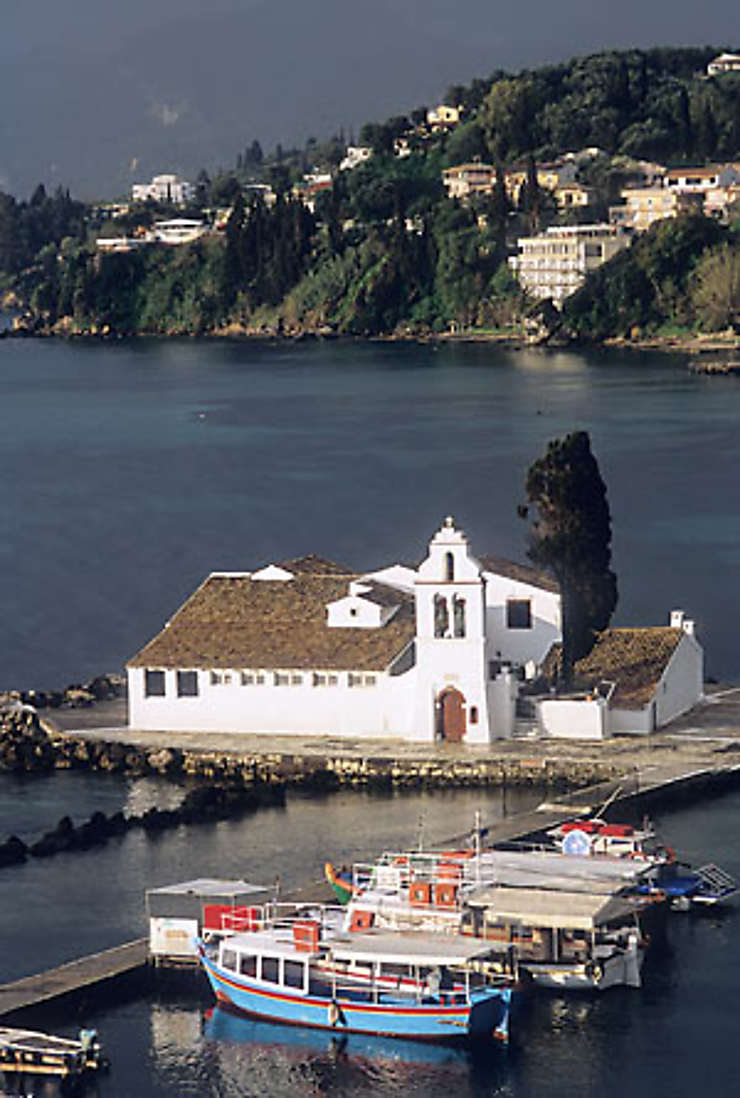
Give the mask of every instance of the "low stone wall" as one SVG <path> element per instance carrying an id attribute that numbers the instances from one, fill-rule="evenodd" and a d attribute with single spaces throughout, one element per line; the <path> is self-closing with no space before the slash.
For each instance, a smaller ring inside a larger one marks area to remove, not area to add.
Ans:
<path id="1" fill-rule="evenodd" d="M 608 761 L 474 756 L 467 759 L 392 758 L 365 756 L 244 753 L 221 753 L 183 750 L 176 748 L 148 748 L 117 742 L 91 740 L 57 731 L 31 708 L 18 705 L 0 712 L 0 770 L 28 773 L 58 769 L 81 769 L 137 776 L 161 776 L 170 780 L 251 785 L 255 784 L 326 791 L 341 788 L 385 789 L 392 788 L 447 788 L 501 786 L 537 787 L 558 790 L 575 789 L 621 776 L 622 768 Z"/>

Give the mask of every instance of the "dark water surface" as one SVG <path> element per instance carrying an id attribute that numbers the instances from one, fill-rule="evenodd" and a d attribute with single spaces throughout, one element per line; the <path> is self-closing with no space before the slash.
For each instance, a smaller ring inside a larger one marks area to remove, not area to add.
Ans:
<path id="1" fill-rule="evenodd" d="M 725 1094 L 735 1087 L 740 955 L 737 906 L 709 914 L 673 914 L 666 943 L 649 953 L 641 990 L 617 989 L 598 995 L 537 994 L 519 1001 L 514 1018 L 512 1048 L 472 1051 L 351 1037 L 344 1047 L 326 1034 L 259 1023 L 216 1011 L 204 980 L 162 981 L 153 989 L 38 1012 L 32 1020 L 39 1027 L 72 1034 L 80 1024 L 98 1026 L 113 1066 L 91 1089 L 100 1098 L 235 1098 L 239 1096 L 405 1098 L 420 1096 L 543 1098 L 649 1098 Z M 242 821 L 181 830 L 151 840 L 135 832 L 103 849 L 0 871 L 0 981 L 144 933 L 142 898 L 144 887 L 214 873 L 266 880 L 279 869 L 286 885 L 303 883 L 315 876 L 328 849 L 344 860 L 415 839 L 420 816 L 429 842 L 466 830 L 476 807 L 493 820 L 502 810 L 499 794 L 460 792 L 442 795 L 397 795 L 380 798 L 347 792 L 323 799 L 289 798 L 285 809 L 264 811 Z M 664 815 L 657 821 L 664 838 L 698 865 L 716 856 L 730 872 L 740 876 L 740 795 L 733 794 Z M 47 824 L 46 812 L 73 798 L 80 815 L 97 806 L 142 805 L 157 797 L 151 783 L 77 782 L 75 776 L 58 775 L 38 781 L 38 830 Z M 1 827 L 6 827 L 8 804 L 17 800 L 18 782 L 0 776 Z M 531 794 L 508 804 L 510 812 L 533 803 Z"/>
<path id="2" fill-rule="evenodd" d="M 616 623 L 656 624 L 675 606 L 695 617 L 711 674 L 740 679 L 736 640 L 738 566 L 740 562 L 738 382 L 733 378 L 691 376 L 681 357 L 635 354 L 509 353 L 483 346 L 310 345 L 277 347 L 189 342 L 103 345 L 7 340 L 0 342 L 0 604 L 3 608 L 0 687 L 54 687 L 120 667 L 158 628 L 210 569 L 241 569 L 311 551 L 363 568 L 419 558 L 443 515 L 453 513 L 471 535 L 474 552 L 524 557 L 524 526 L 516 516 L 526 470 L 551 439 L 575 428 L 588 428 L 609 493 L 621 596 Z M 587 1098 L 723 1095 L 736 1087 L 737 1003 L 740 974 L 737 908 L 701 917 L 675 915 L 666 945 L 649 956 L 643 989 L 569 998 L 541 995 L 519 1005 L 512 1050 L 474 1054 L 370 1041 L 335 1047 L 326 1035 L 283 1030 L 214 1013 L 203 983 L 41 1013 L 36 1023 L 63 1031 L 97 1023 L 114 1066 L 92 1091 L 102 1098 L 214 1098 L 288 1096 Z M 270 884 L 279 873 L 286 889 L 315 878 L 326 855 L 345 861 L 415 840 L 421 816 L 428 843 L 469 830 L 475 809 L 494 819 L 503 809 L 499 793 L 462 792 L 383 797 L 344 793 L 323 799 L 289 798 L 287 804 L 243 819 L 149 837 L 135 831 L 99 850 L 0 870 L 0 982 L 141 935 L 144 888 L 199 876 L 241 876 Z M 0 839 L 12 831 L 32 839 L 68 812 L 78 823 L 95 810 L 141 810 L 180 795 L 171 786 L 78 774 L 20 780 L 0 774 Z M 729 795 L 662 818 L 664 839 L 697 865 L 713 859 L 740 876 L 740 795 Z"/>
<path id="3" fill-rule="evenodd" d="M 524 559 L 525 524 L 516 515 L 527 468 L 551 439 L 575 428 L 588 428 L 608 491 L 613 518 L 615 562 L 621 593 L 615 624 L 660 624 L 674 606 L 694 617 L 708 653 L 708 672 L 728 680 L 740 677 L 735 640 L 736 577 L 740 560 L 738 379 L 690 376 L 683 357 L 632 353 L 507 352 L 490 346 L 414 346 L 383 344 L 268 345 L 206 342 L 143 342 L 114 345 L 7 339 L 0 344 L 0 603 L 4 611 L 0 687 L 54 687 L 122 667 L 211 569 L 238 570 L 312 551 L 363 569 L 401 559 L 418 560 L 444 514 L 452 513 L 471 535 L 473 550 Z"/>

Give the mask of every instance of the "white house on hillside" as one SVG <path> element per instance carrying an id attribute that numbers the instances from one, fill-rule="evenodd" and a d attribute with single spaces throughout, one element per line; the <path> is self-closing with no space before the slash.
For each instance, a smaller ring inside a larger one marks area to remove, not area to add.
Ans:
<path id="1" fill-rule="evenodd" d="M 437 739 L 483 743 L 513 734 L 518 665 L 540 662 L 560 632 L 560 598 L 554 583 L 533 569 L 471 554 L 466 536 L 449 517 L 431 540 L 427 557 L 416 569 L 397 564 L 373 573 L 357 574 L 337 564 L 311 556 L 264 567 L 252 573 L 212 573 L 165 626 L 128 664 L 129 723 L 140 729 L 227 731 L 396 737 L 427 742 Z"/>

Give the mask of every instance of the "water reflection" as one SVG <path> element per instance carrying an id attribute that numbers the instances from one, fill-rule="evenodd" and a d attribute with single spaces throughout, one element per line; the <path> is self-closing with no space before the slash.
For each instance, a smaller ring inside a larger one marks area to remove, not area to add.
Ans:
<path id="1" fill-rule="evenodd" d="M 449 1095 L 450 1091 L 468 1091 L 474 1078 L 484 1081 L 488 1093 L 496 1093 L 507 1073 L 507 1052 L 498 1045 L 470 1048 L 350 1034 L 340 1037 L 321 1031 L 281 1025 L 243 1017 L 218 1006 L 206 1014 L 203 1036 L 205 1046 L 218 1063 L 219 1094 L 252 1094 L 252 1089 L 235 1090 L 236 1085 L 250 1079 L 269 1078 L 269 1094 L 332 1095 Z"/>

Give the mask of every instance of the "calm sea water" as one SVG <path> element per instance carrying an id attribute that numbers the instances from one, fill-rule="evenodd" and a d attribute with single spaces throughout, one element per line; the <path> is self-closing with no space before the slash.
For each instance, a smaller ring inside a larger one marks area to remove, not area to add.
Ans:
<path id="1" fill-rule="evenodd" d="M 615 566 L 621 586 L 616 624 L 657 624 L 678 606 L 696 619 L 711 675 L 738 679 L 733 592 L 740 559 L 738 379 L 691 376 L 682 358 L 652 354 L 509 352 L 487 346 L 410 346 L 383 344 L 264 345 L 167 341 L 109 345 L 7 340 L 0 344 L 0 597 L 4 624 L 0 687 L 54 687 L 124 665 L 211 569 L 245 569 L 311 551 L 363 569 L 420 557 L 443 516 L 451 512 L 468 531 L 474 551 L 524 559 L 526 526 L 516 515 L 527 468 L 552 438 L 578 427 L 588 429 L 607 487 L 613 517 Z"/>
<path id="2" fill-rule="evenodd" d="M 7 340 L 0 343 L 1 605 L 0 687 L 55 686 L 123 666 L 210 569 L 242 569 L 309 551 L 364 568 L 419 558 L 441 517 L 452 512 L 470 533 L 474 551 L 523 558 L 525 528 L 516 515 L 527 468 L 551 439 L 575 428 L 588 428 L 609 493 L 621 596 L 616 623 L 654 624 L 680 606 L 696 619 L 712 675 L 738 680 L 734 596 L 740 546 L 738 388 L 735 378 L 693 378 L 679 357 L 647 355 L 506 352 L 483 346 L 304 345 L 279 347 L 188 342 L 87 345 Z M 519 1007 L 512 1051 L 480 1055 L 372 1042 L 336 1047 L 328 1038 L 251 1023 L 215 1012 L 203 984 L 41 1014 L 36 1022 L 63 1031 L 97 1023 L 113 1060 L 113 1070 L 96 1088 L 101 1098 L 270 1095 L 399 1097 L 457 1093 L 461 1098 L 688 1095 L 725 1093 L 735 1076 L 736 1002 L 740 976 L 737 912 L 674 917 L 667 946 L 650 957 L 642 991 L 616 990 L 600 997 L 537 996 Z M 100 850 L 0 871 L 0 982 L 142 934 L 144 888 L 202 875 L 240 876 L 290 887 L 315 877 L 327 853 L 343 861 L 415 839 L 421 817 L 428 842 L 468 830 L 476 808 L 492 819 L 503 810 L 497 794 L 461 793 L 375 798 L 357 793 L 301 800 L 244 819 L 147 838 L 136 831 Z M 177 792 L 157 783 L 62 774 L 21 780 L 0 774 L 0 832 L 36 836 L 68 812 L 79 822 L 93 811 L 165 805 Z M 731 795 L 662 818 L 665 839 L 696 864 L 714 858 L 740 876 L 740 797 Z"/>
<path id="3" fill-rule="evenodd" d="M 512 1049 L 475 1052 L 353 1037 L 342 1047 L 325 1034 L 239 1019 L 216 1009 L 203 979 L 141 991 L 38 1012 L 31 1021 L 39 1027 L 73 1034 L 80 1025 L 98 1026 L 113 1067 L 91 1090 L 100 1098 L 236 1098 L 240 1096 L 383 1098 L 455 1094 L 460 1098 L 573 1098 L 646 1098 L 725 1094 L 736 1074 L 737 994 L 740 978 L 737 907 L 706 915 L 676 914 L 670 919 L 667 943 L 648 955 L 641 990 L 615 989 L 602 995 L 535 995 L 520 1002 L 514 1016 Z M 269 882 L 278 869 L 287 887 L 314 879 L 328 850 L 346 861 L 415 840 L 421 816 L 429 843 L 468 830 L 475 809 L 494 820 L 503 810 L 497 793 L 459 792 L 441 795 L 396 795 L 380 798 L 347 792 L 321 800 L 290 797 L 284 809 L 270 809 L 247 819 L 166 833 L 153 840 L 134 832 L 106 848 L 0 871 L 0 981 L 145 933 L 142 895 L 146 887 L 213 873 Z M 157 784 L 60 774 L 47 778 L 20 781 L 0 774 L 0 834 L 17 817 L 21 832 L 35 834 L 73 805 L 76 819 L 98 807 L 142 806 L 161 797 Z M 740 876 L 740 794 L 663 815 L 657 822 L 664 838 L 697 865 L 716 857 L 730 871 Z M 532 803 L 532 794 L 508 803 L 510 812 Z M 57 1093 L 49 1087 L 35 1091 L 50 1098 Z"/>

